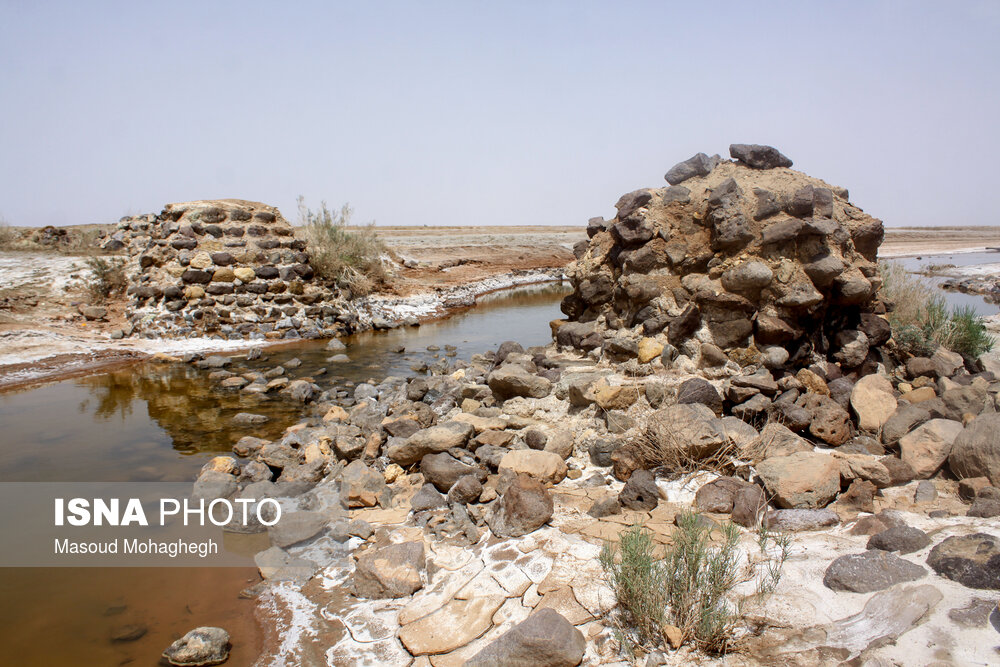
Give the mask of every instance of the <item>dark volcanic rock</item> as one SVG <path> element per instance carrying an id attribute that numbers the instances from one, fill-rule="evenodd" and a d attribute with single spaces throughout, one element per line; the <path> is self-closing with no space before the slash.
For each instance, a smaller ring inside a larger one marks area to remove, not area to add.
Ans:
<path id="1" fill-rule="evenodd" d="M 769 169 L 781 167 L 792 167 L 792 161 L 773 147 L 765 145 L 751 144 L 730 144 L 730 156 L 753 168 L 760 169 Z"/>
<path id="2" fill-rule="evenodd" d="M 984 533 L 978 533 L 967 536 L 954 536 L 947 538 L 932 549 L 927 559 L 928 565 L 940 575 L 958 582 L 970 588 L 1000 590 L 1000 539 Z"/>
<path id="3" fill-rule="evenodd" d="M 917 580 L 926 575 L 926 570 L 921 566 L 905 560 L 881 550 L 872 550 L 859 554 L 852 554 L 839 557 L 830 564 L 824 576 L 824 585 L 834 590 L 867 593 L 882 590 L 899 583 Z"/>

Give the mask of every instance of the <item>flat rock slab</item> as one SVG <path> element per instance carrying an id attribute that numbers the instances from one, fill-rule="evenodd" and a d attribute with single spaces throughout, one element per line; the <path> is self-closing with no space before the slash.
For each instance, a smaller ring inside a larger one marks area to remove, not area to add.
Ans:
<path id="1" fill-rule="evenodd" d="M 880 550 L 872 550 L 859 554 L 851 554 L 839 557 L 830 564 L 824 576 L 824 585 L 833 590 L 866 593 L 883 590 L 896 584 L 915 580 L 924 577 L 928 572 L 921 566 Z"/>
<path id="2" fill-rule="evenodd" d="M 977 533 L 972 535 L 949 537 L 933 548 L 927 558 L 928 565 L 940 575 L 958 582 L 970 588 L 1000 590 L 1000 539 L 984 533 Z"/>
<path id="3" fill-rule="evenodd" d="M 497 595 L 465 600 L 454 599 L 433 613 L 403 627 L 399 632 L 399 639 L 410 653 L 416 656 L 449 652 L 467 644 L 486 632 L 491 627 L 493 614 L 502 606 L 507 597 Z"/>

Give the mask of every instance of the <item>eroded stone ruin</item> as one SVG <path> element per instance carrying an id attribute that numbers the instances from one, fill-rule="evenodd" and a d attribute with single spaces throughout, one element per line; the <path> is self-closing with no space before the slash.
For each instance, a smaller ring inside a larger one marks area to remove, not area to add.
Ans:
<path id="1" fill-rule="evenodd" d="M 294 237 L 294 230 L 275 207 L 256 202 L 230 199 L 167 204 L 161 213 L 124 218 L 109 241 L 128 248 L 128 314 L 134 334 L 169 337 L 214 335 L 226 338 L 271 339 L 318 338 L 348 334 L 359 319 L 346 294 L 316 280 L 305 240 Z"/>
<path id="2" fill-rule="evenodd" d="M 666 175 L 667 187 L 636 190 L 619 198 L 615 219 L 592 218 L 588 225 L 589 242 L 576 247 L 577 261 L 567 269 L 575 290 L 561 305 L 572 324 L 560 328 L 559 343 L 585 349 L 607 346 L 610 352 L 628 354 L 638 336 L 655 336 L 693 358 L 699 357 L 698 343 L 712 344 L 725 351 L 744 349 L 753 357 L 761 353 L 773 365 L 806 365 L 823 355 L 847 368 L 857 368 L 869 357 L 869 347 L 881 344 L 890 337 L 887 325 L 873 314 L 885 310 L 875 299 L 878 287 L 877 250 L 883 238 L 883 224 L 850 202 L 847 190 L 790 169 L 791 161 L 772 147 L 736 144 L 731 147 L 732 162 L 701 153 L 674 166 Z"/>

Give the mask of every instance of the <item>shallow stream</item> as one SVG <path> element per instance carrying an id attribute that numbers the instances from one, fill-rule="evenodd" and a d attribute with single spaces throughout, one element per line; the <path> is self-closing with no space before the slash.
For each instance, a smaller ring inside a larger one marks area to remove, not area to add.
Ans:
<path id="1" fill-rule="evenodd" d="M 303 407 L 278 396 L 259 397 L 214 391 L 207 372 L 188 365 L 145 364 L 0 395 L 0 481 L 192 481 L 211 456 L 230 453 L 232 444 L 245 434 L 273 438 L 300 418 Z M 254 602 L 238 598 L 239 591 L 259 579 L 254 568 L 4 568 L 0 570 L 0 642 L 4 647 L 3 663 L 27 667 L 61 665 L 157 665 L 161 651 L 182 634 L 199 625 L 218 625 L 230 631 L 234 647 L 229 665 L 250 665 L 260 650 L 261 634 L 253 619 Z M 286 374 L 288 378 L 312 376 L 321 387 L 349 391 L 351 383 L 413 373 L 412 366 L 432 365 L 442 358 L 466 358 L 513 339 L 526 347 L 550 342 L 549 321 L 561 316 L 557 305 L 569 287 L 552 283 L 512 289 L 480 297 L 475 307 L 421 327 L 363 334 L 346 340 L 349 362 L 330 363 L 325 341 L 305 342 L 278 348 L 265 348 L 262 359 L 239 365 L 262 371 L 297 358 L 303 363 Z M 271 420 L 262 426 L 235 428 L 230 420 L 238 411 L 266 414 Z M 134 641 L 114 642 L 111 635 L 126 625 L 143 626 L 147 633 Z"/>

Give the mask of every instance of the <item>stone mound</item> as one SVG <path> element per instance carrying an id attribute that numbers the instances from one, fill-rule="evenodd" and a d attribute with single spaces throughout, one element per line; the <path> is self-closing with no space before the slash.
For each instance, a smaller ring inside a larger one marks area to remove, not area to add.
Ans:
<path id="1" fill-rule="evenodd" d="M 283 339 L 328 337 L 349 333 L 358 319 L 339 290 L 319 283 L 315 278 L 305 240 L 295 238 L 293 227 L 284 219 L 277 208 L 256 202 L 229 199 L 168 204 L 161 213 L 122 218 L 110 242 L 121 243 L 130 255 L 127 267 L 129 304 L 126 313 L 132 324 L 132 333 L 168 337 L 213 335 L 233 339 Z"/>
<path id="2" fill-rule="evenodd" d="M 634 334 L 652 337 L 662 333 L 677 348 L 692 339 L 730 351 L 736 348 L 779 346 L 788 351 L 791 362 L 812 360 L 814 353 L 835 358 L 845 367 L 856 367 L 866 359 L 870 340 L 865 331 L 866 314 L 885 311 L 874 297 L 881 283 L 877 268 L 877 250 L 883 239 L 883 224 L 849 202 L 848 191 L 789 168 L 791 161 L 771 146 L 733 144 L 734 162 L 699 154 L 671 168 L 666 177 L 670 187 L 641 189 L 623 195 L 616 204 L 618 215 L 613 219 L 592 218 L 588 225 L 589 242 L 582 242 L 575 250 L 578 259 L 567 268 L 575 291 L 562 302 L 562 309 L 572 323 L 565 332 L 555 329 L 558 343 L 588 349 L 602 345 L 602 339 Z"/>

